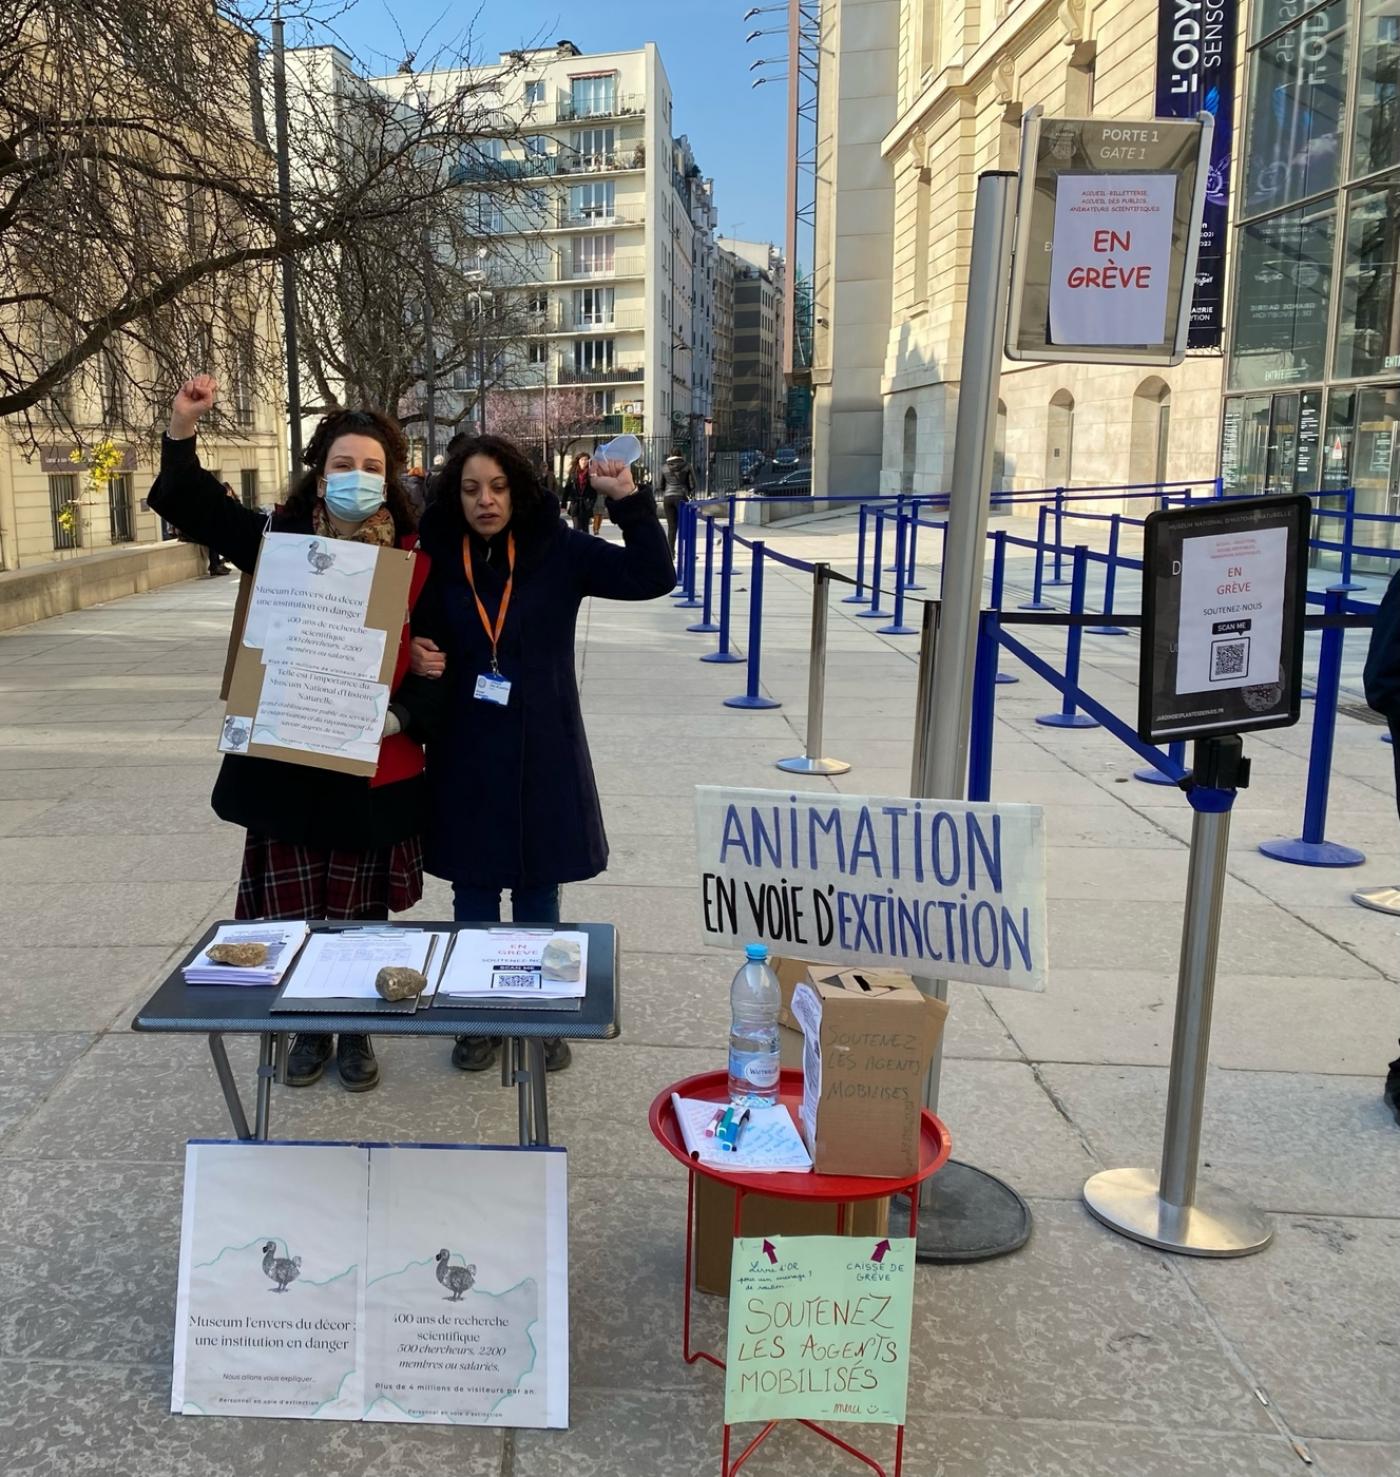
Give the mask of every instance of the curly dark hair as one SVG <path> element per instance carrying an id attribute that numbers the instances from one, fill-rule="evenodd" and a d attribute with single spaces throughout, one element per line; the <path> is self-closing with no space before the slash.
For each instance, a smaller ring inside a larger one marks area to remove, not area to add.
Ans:
<path id="1" fill-rule="evenodd" d="M 443 528 L 458 538 L 468 530 L 459 492 L 464 465 L 474 456 L 483 455 L 497 462 L 505 474 L 511 493 L 513 527 L 528 527 L 545 516 L 551 505 L 555 520 L 558 515 L 557 498 L 542 485 L 538 471 L 529 458 L 515 443 L 503 437 L 488 434 L 470 437 L 446 461 L 438 477 L 435 507 Z"/>
<path id="2" fill-rule="evenodd" d="M 408 447 L 398 423 L 383 413 L 367 409 L 350 409 L 333 412 L 322 418 L 301 457 L 307 470 L 294 477 L 284 504 L 284 512 L 291 516 L 310 516 L 318 495 L 318 482 L 323 477 L 330 450 L 338 438 L 348 435 L 368 436 L 380 444 L 385 454 L 385 499 L 400 537 L 413 533 L 417 527 L 417 513 L 403 485 L 407 465 Z"/>

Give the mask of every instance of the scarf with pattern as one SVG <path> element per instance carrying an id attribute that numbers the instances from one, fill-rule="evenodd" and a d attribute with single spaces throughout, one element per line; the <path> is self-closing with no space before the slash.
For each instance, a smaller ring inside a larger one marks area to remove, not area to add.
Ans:
<path id="1" fill-rule="evenodd" d="M 313 529 L 317 536 L 332 539 L 343 537 L 353 542 L 359 542 L 394 548 L 397 543 L 397 533 L 392 514 L 387 506 L 382 506 L 365 520 L 350 535 L 340 535 L 331 523 L 323 498 L 318 497 L 315 502 L 312 515 Z"/>

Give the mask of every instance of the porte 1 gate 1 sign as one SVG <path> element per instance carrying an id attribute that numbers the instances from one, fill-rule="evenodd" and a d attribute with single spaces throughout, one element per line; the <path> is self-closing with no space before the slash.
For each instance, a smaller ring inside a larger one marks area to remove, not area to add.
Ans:
<path id="1" fill-rule="evenodd" d="M 1306 496 L 1248 498 L 1156 512 L 1147 517 L 1144 535 L 1144 620 L 1140 658 L 1138 736 L 1153 743 L 1290 725 L 1299 721 L 1310 505 Z"/>

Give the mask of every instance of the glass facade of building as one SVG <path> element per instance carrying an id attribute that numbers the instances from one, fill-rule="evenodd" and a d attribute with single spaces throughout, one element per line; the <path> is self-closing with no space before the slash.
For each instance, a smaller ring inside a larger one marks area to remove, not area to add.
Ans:
<path id="1" fill-rule="evenodd" d="M 1227 493 L 1326 492 L 1355 487 L 1357 511 L 1400 513 L 1400 152 L 1400 0 L 1261 0 L 1250 9 L 1244 150 L 1236 171 L 1233 331 L 1228 348 L 1222 439 L 1222 475 Z"/>

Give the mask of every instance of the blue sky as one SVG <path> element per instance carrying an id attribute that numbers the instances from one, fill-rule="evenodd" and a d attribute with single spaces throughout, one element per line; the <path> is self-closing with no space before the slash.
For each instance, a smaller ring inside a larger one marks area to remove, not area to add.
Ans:
<path id="1" fill-rule="evenodd" d="M 721 233 L 784 242 L 785 83 L 752 88 L 749 64 L 760 57 L 782 56 L 787 48 L 785 35 L 763 36 L 746 47 L 744 37 L 752 29 L 785 24 L 782 11 L 742 21 L 751 4 L 772 4 L 775 0 L 583 0 L 570 6 L 551 0 L 488 0 L 476 7 L 441 0 L 358 0 L 334 25 L 349 50 L 374 69 L 391 70 L 401 60 L 406 46 L 422 59 L 458 39 L 470 25 L 479 59 L 494 60 L 500 51 L 525 44 L 550 44 L 565 36 L 586 52 L 635 48 L 650 40 L 657 44 L 673 88 L 675 128 L 689 135 L 702 171 L 715 178 Z"/>

